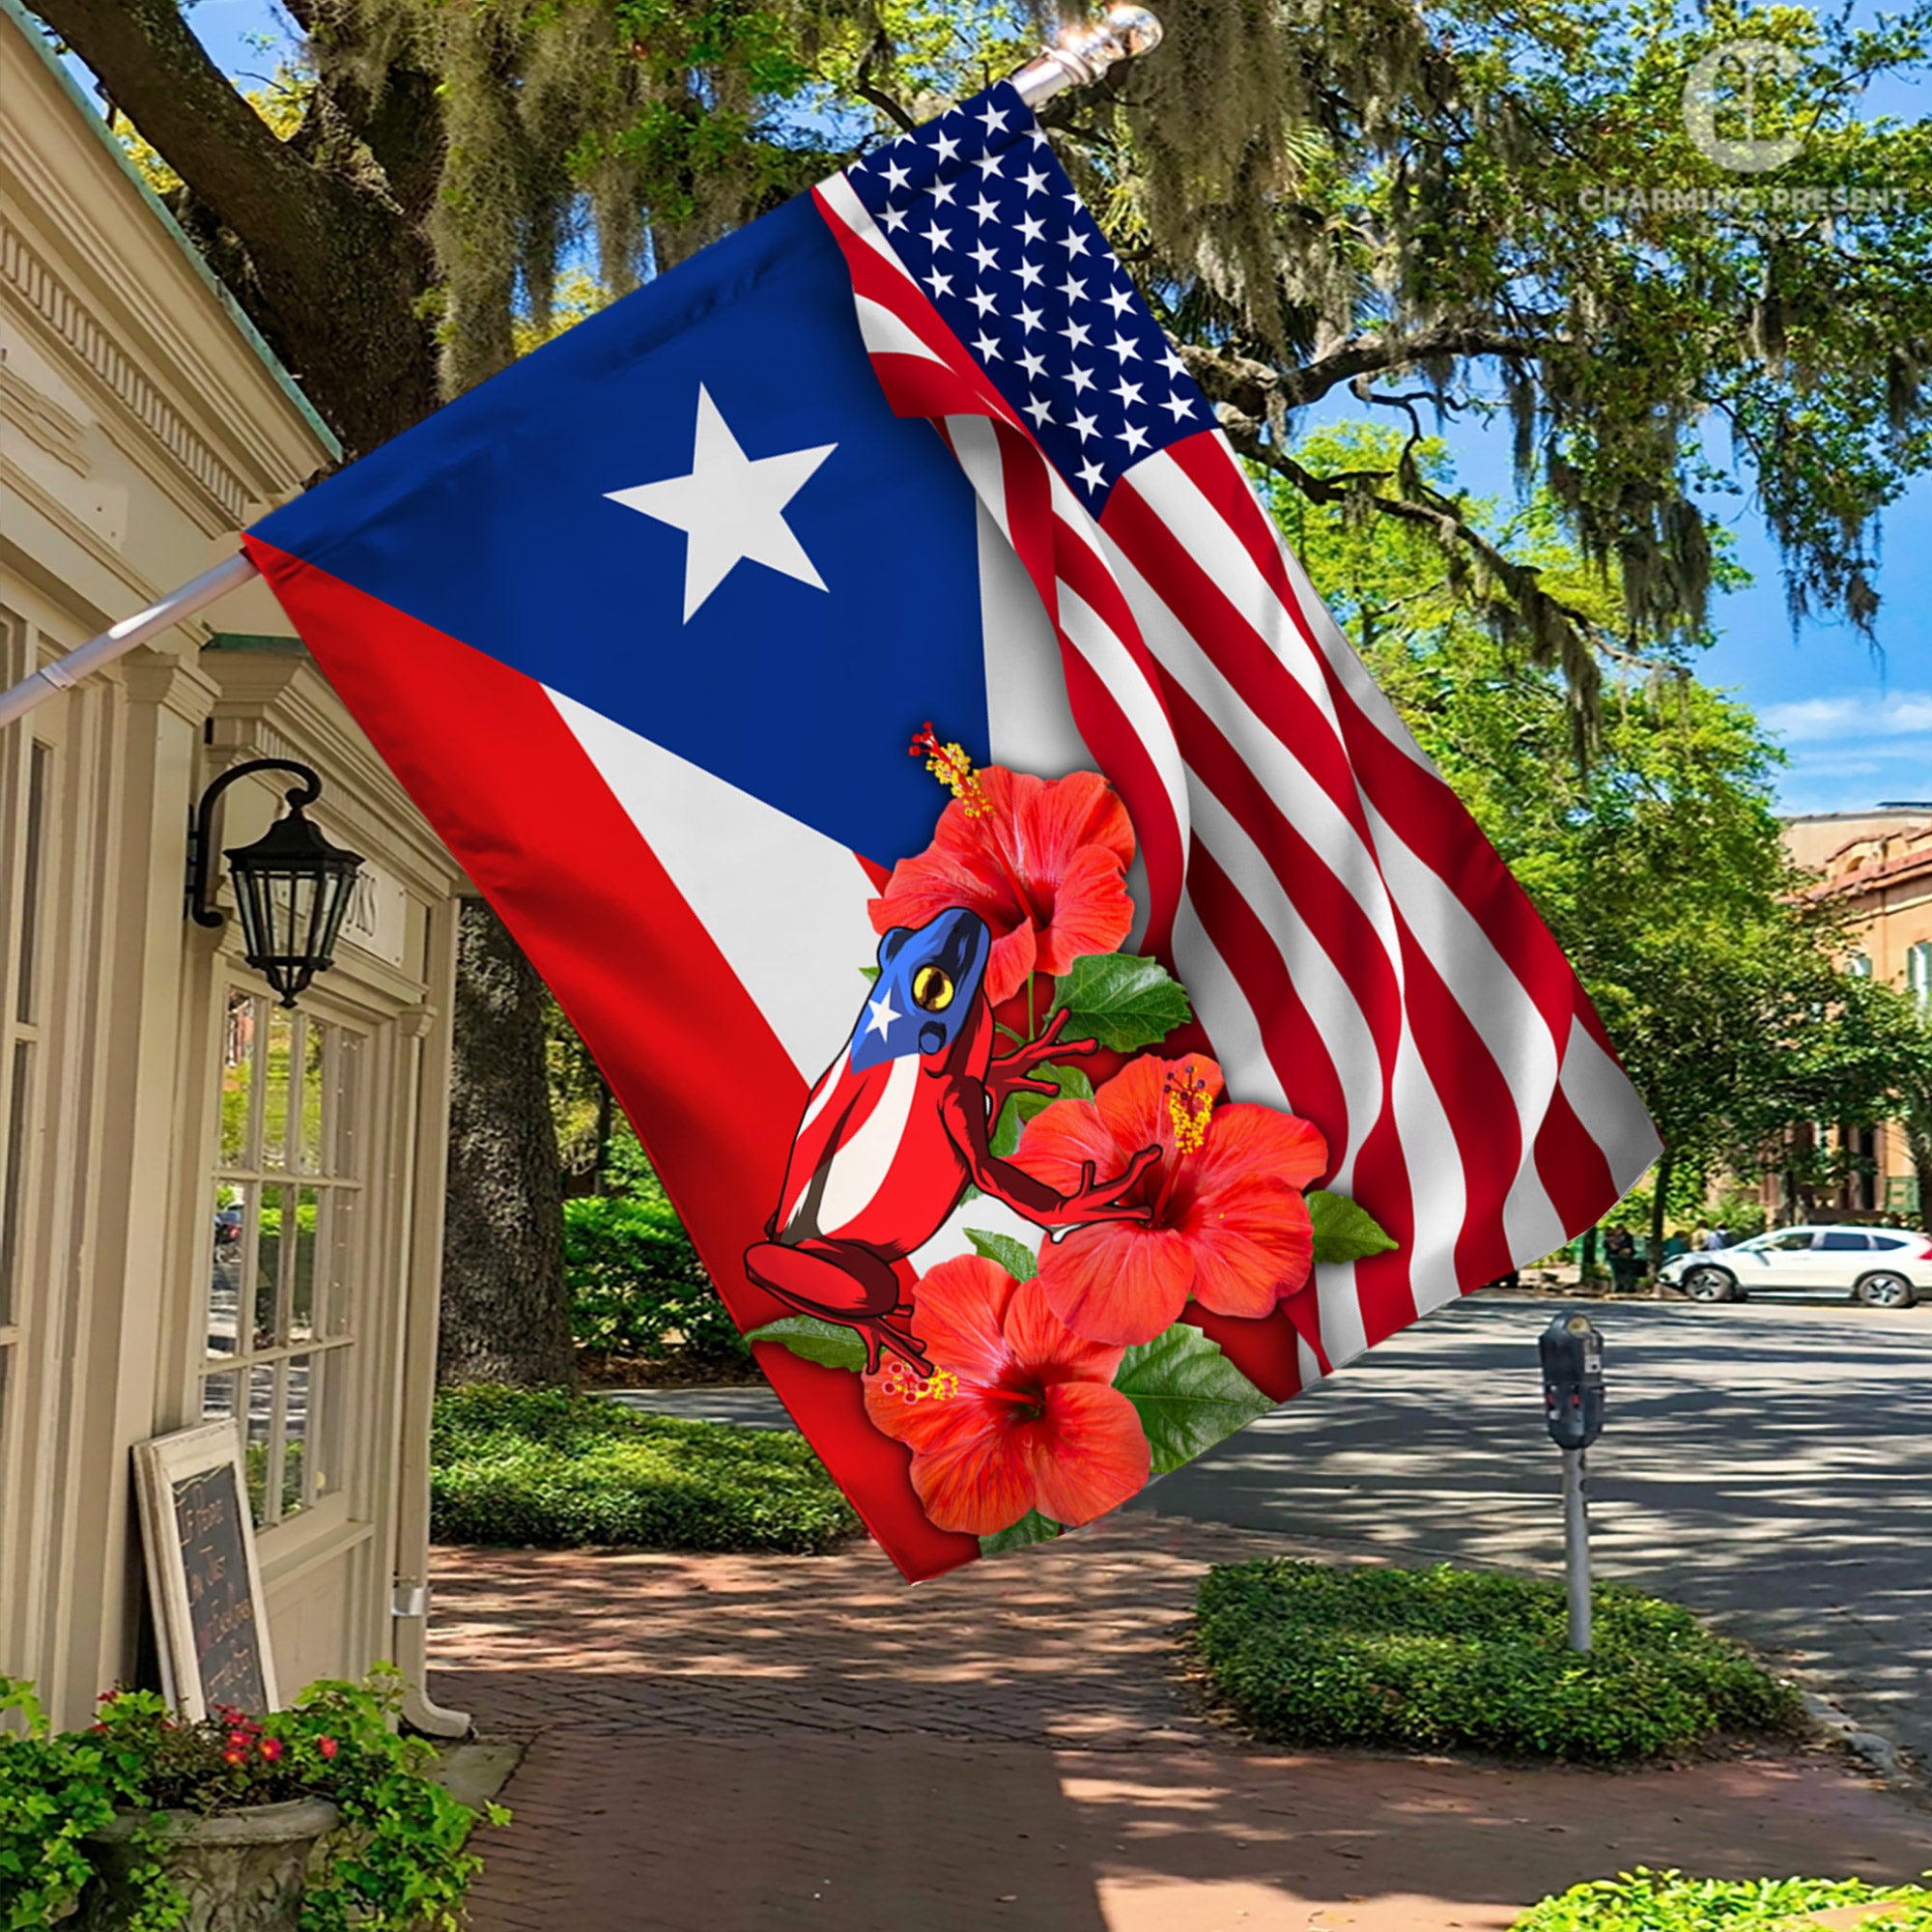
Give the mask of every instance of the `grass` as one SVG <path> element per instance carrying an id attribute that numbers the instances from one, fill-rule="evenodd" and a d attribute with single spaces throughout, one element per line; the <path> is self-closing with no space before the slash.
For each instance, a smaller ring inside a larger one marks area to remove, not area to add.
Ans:
<path id="1" fill-rule="evenodd" d="M 1674 1872 L 1654 1873 L 1640 1869 L 1613 1880 L 1591 1882 L 1541 1902 L 1516 1922 L 1512 1932 L 1797 1932 L 1807 1920 L 1801 1915 L 1852 1906 L 1902 1901 L 1905 1909 L 1872 1918 L 1872 1932 L 1932 1932 L 1932 1890 L 1920 1886 L 1876 1887 L 1855 1880 L 1834 1881 L 1798 1878 L 1741 1881 L 1687 1879 Z"/>
<path id="2" fill-rule="evenodd" d="M 859 1520 L 802 1436 L 792 1431 L 766 1431 L 644 1415 L 591 1396 L 481 1386 L 444 1391 L 438 1399 L 432 1436 L 432 1535 L 444 1542 L 554 1547 L 610 1546 L 667 1550 L 821 1553 L 859 1528 Z"/>
<path id="3" fill-rule="evenodd" d="M 1792 1732 L 1803 1722 L 1799 1693 L 1679 1606 L 1612 1586 L 1599 1586 L 1594 1597 L 1594 1649 L 1586 1658 L 1567 1650 L 1564 1592 L 1559 1584 L 1452 1569 L 1345 1568 L 1281 1559 L 1215 1568 L 1202 1580 L 1195 1641 L 1215 1690 L 1238 1718 L 1265 1740 L 1295 1745 L 1473 1750 L 1614 1766 L 1685 1753 L 1719 1735 Z"/>

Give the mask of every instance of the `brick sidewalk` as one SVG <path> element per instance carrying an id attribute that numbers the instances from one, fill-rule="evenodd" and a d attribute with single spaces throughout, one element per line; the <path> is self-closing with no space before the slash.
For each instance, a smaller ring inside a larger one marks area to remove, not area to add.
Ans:
<path id="1" fill-rule="evenodd" d="M 478 1839 L 487 1863 L 472 1901 L 474 1932 L 1429 1932 L 1501 1928 L 1541 1893 L 1639 1862 L 1720 1875 L 1798 1871 L 1905 1880 L 1932 1863 L 1932 1821 L 1819 1753 L 1729 1760 L 1671 1774 L 1525 1772 L 1394 1756 L 1287 1754 L 1249 1749 L 1199 1711 L 1173 1643 L 1208 1563 L 1289 1551 L 1277 1539 L 1143 1516 L 907 1590 L 872 1545 L 819 1559 L 444 1549 L 436 1568 L 434 1696 L 473 1714 L 482 1733 L 527 1739 L 530 1752 L 506 1793 L 516 1823 Z"/>

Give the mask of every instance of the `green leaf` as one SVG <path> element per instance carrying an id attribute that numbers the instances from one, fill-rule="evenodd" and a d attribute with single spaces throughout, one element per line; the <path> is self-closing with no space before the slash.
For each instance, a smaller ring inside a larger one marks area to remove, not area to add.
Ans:
<path id="1" fill-rule="evenodd" d="M 1313 1191 L 1306 1196 L 1313 1227 L 1314 1260 L 1317 1264 L 1346 1263 L 1396 1248 L 1397 1244 L 1354 1200 L 1326 1191 Z"/>
<path id="2" fill-rule="evenodd" d="M 1057 983 L 1053 1010 L 1067 1009 L 1066 1038 L 1094 1038 L 1109 1050 L 1127 1051 L 1157 1044 L 1192 1016 L 1186 990 L 1153 958 L 1113 953 L 1082 956 Z"/>
<path id="3" fill-rule="evenodd" d="M 1053 1540 L 1062 1533 L 1061 1526 L 1040 1515 L 1037 1510 L 1032 1510 L 1014 1523 L 997 1533 L 980 1538 L 982 1556 L 996 1554 L 1006 1550 Z"/>
<path id="4" fill-rule="evenodd" d="M 1152 1473 L 1161 1474 L 1179 1467 L 1273 1406 L 1272 1399 L 1242 1376 L 1208 1337 L 1186 1322 L 1178 1322 L 1149 1343 L 1128 1349 L 1113 1385 L 1134 1403 L 1151 1448 Z"/>
<path id="5" fill-rule="evenodd" d="M 1006 1159 L 1016 1151 L 1025 1124 L 1053 1102 L 1054 1097 L 1093 1098 L 1094 1089 L 1085 1071 L 1076 1065 L 1054 1064 L 1036 1067 L 1031 1076 L 1053 1081 L 1061 1089 L 1057 1097 L 1022 1092 L 1011 1096 L 1003 1108 L 989 1142 L 992 1153 Z"/>
<path id="6" fill-rule="evenodd" d="M 862 1371 L 866 1361 L 866 1345 L 855 1329 L 810 1317 L 795 1316 L 781 1319 L 746 1334 L 748 1343 L 767 1342 L 781 1346 L 804 1359 L 829 1367 Z"/>
<path id="7" fill-rule="evenodd" d="M 1037 1254 L 1017 1238 L 1010 1236 L 970 1229 L 964 1231 L 980 1255 L 1000 1264 L 1018 1281 L 1030 1280 L 1037 1272 Z"/>
<path id="8" fill-rule="evenodd" d="M 862 966 L 858 969 L 868 981 L 876 982 L 880 976 L 881 969 L 875 964 Z"/>

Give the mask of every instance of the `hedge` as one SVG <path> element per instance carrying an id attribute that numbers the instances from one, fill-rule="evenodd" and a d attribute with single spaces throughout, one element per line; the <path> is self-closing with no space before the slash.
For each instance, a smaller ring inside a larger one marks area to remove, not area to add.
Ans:
<path id="1" fill-rule="evenodd" d="M 560 1391 L 474 1386 L 443 1391 L 438 1398 L 432 1434 L 432 1535 L 441 1542 L 551 1547 L 614 1546 L 666 1550 L 821 1553 L 859 1528 L 858 1520 L 803 1437 L 794 1432 L 759 1430 L 646 1415 L 602 1399 Z"/>
<path id="2" fill-rule="evenodd" d="M 1566 1598 L 1561 1584 L 1451 1569 L 1348 1567 L 1277 1559 L 1213 1569 L 1200 1584 L 1195 1644 L 1216 1692 L 1246 1724 L 1266 1740 L 1296 1745 L 1477 1749 L 1497 1754 L 1613 1764 L 1682 1753 L 1718 1735 L 1793 1731 L 1803 1723 L 1799 1692 L 1679 1606 L 1610 1585 L 1594 1592 L 1594 1650 L 1582 1657 L 1566 1646 Z"/>

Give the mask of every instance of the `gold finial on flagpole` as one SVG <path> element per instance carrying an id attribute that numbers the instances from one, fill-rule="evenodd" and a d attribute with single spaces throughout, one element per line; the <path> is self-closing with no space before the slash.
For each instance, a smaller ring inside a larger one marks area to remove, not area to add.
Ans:
<path id="1" fill-rule="evenodd" d="M 1117 63 L 1141 56 L 1157 46 L 1163 35 L 1160 21 L 1150 10 L 1123 2 L 1111 6 L 1101 17 L 1063 31 L 1057 40 L 1012 75 L 1012 83 L 1029 108 L 1035 108 L 1067 87 L 1090 85 Z"/>

